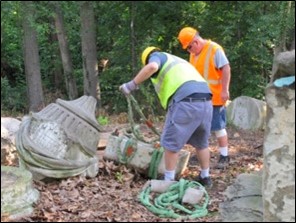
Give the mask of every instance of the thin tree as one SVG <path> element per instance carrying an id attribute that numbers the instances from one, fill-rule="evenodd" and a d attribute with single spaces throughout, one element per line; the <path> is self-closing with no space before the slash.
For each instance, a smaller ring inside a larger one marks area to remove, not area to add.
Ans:
<path id="1" fill-rule="evenodd" d="M 136 42 L 135 29 L 134 25 L 135 23 L 136 9 L 136 5 L 137 3 L 133 1 L 131 1 L 130 4 L 130 18 L 131 16 L 130 25 L 130 37 L 131 41 L 130 42 L 131 46 L 132 64 L 132 74 L 135 73 L 137 61 L 136 52 Z"/>
<path id="2" fill-rule="evenodd" d="M 57 34 L 55 31 L 54 19 L 53 18 L 50 20 L 51 28 L 52 26 L 54 30 L 51 30 L 54 32 L 50 32 L 49 38 L 48 42 L 52 43 L 53 48 L 52 50 L 52 54 L 50 63 L 51 63 L 53 68 L 52 73 L 54 86 L 57 91 L 60 91 L 66 94 L 63 79 L 63 69 L 60 51 L 58 44 L 58 39 Z"/>
<path id="3" fill-rule="evenodd" d="M 81 28 L 82 54 L 83 65 L 84 83 L 84 95 L 90 95 L 97 99 L 98 103 L 97 102 L 97 107 L 99 107 L 100 95 L 100 90 L 98 76 L 98 63 L 97 59 L 96 38 L 96 31 L 94 15 L 93 2 L 89 1 L 80 1 L 80 6 Z"/>
<path id="4" fill-rule="evenodd" d="M 24 35 L 23 38 L 23 49 L 25 70 L 27 86 L 27 93 L 29 104 L 29 111 L 37 112 L 41 110 L 44 106 L 44 100 L 42 87 L 40 66 L 37 37 L 37 33 L 34 27 L 34 17 L 35 13 L 34 6 L 32 1 L 22 1 L 21 3 L 23 14 L 23 18 L 22 22 Z"/>
<path id="5" fill-rule="evenodd" d="M 66 87 L 68 94 L 69 99 L 73 100 L 74 99 L 78 97 L 78 94 L 76 82 L 73 73 L 73 65 L 72 60 L 70 54 L 70 50 L 68 44 L 66 32 L 64 26 L 64 20 L 60 4 L 60 2 L 56 1 L 52 1 L 53 6 L 54 4 L 55 12 L 55 23 L 58 39 L 60 50 L 63 66 L 66 85 Z"/>

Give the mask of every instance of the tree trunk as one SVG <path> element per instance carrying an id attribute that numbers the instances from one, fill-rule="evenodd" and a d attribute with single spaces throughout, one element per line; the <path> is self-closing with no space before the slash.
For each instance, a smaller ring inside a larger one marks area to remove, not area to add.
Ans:
<path id="1" fill-rule="evenodd" d="M 60 92 L 65 93 L 65 88 L 63 84 L 63 69 L 62 65 L 60 52 L 59 47 L 54 44 L 51 45 L 54 45 L 52 53 L 53 53 L 53 55 L 50 62 L 51 62 L 53 69 L 52 76 L 53 74 L 53 81 L 55 89 Z M 54 43 L 58 42 L 57 32 L 51 32 L 49 41 L 52 43 Z M 49 21 L 53 24 L 52 28 L 53 26 L 54 28 L 54 20 Z"/>
<path id="2" fill-rule="evenodd" d="M 130 10 L 131 21 L 130 22 L 130 30 L 131 46 L 132 64 L 132 75 L 134 74 L 137 66 L 136 67 L 137 62 L 136 53 L 136 45 L 135 28 L 134 26 L 135 12 L 136 14 L 135 9 L 136 3 L 133 1 L 131 1 Z"/>
<path id="3" fill-rule="evenodd" d="M 68 92 L 69 99 L 73 100 L 74 99 L 78 97 L 78 95 L 76 83 L 73 73 L 73 66 L 70 54 L 66 33 L 65 31 L 63 17 L 61 9 L 60 4 L 57 0 L 57 2 L 53 1 L 52 3 L 54 4 L 55 8 L 55 24 L 57 32 L 58 39 L 60 50 L 63 66 L 66 85 L 67 92 Z"/>
<path id="4" fill-rule="evenodd" d="M 23 19 L 23 28 L 24 34 L 23 45 L 24 61 L 26 78 L 27 86 L 27 93 L 29 104 L 29 111 L 37 112 L 41 110 L 44 106 L 44 100 L 42 87 L 40 66 L 37 37 L 37 33 L 34 27 L 34 6 L 32 1 L 22 1 Z"/>
<path id="5" fill-rule="evenodd" d="M 93 7 L 93 3 L 89 1 L 81 1 L 80 4 L 81 29 L 82 53 L 83 62 L 84 84 L 84 95 L 90 95 L 97 99 L 97 107 L 99 107 L 100 94 L 100 90 L 98 76 L 98 64 L 97 60 L 96 39 L 96 31 L 94 15 Z"/>
<path id="6" fill-rule="evenodd" d="M 295 33 L 293 39 L 293 40 L 291 44 L 290 50 L 291 50 L 295 49 Z"/>

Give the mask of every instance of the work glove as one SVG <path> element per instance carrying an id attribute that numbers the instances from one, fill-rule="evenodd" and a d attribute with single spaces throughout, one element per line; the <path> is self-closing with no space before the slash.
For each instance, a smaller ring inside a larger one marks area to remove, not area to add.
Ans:
<path id="1" fill-rule="evenodd" d="M 123 84 L 119 87 L 119 90 L 123 92 L 124 94 L 124 95 L 128 96 L 131 92 L 137 89 L 138 89 L 138 87 L 134 80 L 132 80 L 128 82 Z"/>

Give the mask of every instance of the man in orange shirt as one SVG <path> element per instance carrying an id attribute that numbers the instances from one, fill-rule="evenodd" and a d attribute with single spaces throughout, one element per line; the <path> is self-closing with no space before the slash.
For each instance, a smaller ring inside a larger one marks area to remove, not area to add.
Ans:
<path id="1" fill-rule="evenodd" d="M 191 27 L 184 27 L 179 33 L 178 37 L 183 49 L 187 50 L 190 54 L 189 62 L 193 65 L 206 80 L 208 83 L 213 95 L 212 101 L 213 105 L 213 115 L 211 127 L 211 131 L 214 132 L 217 138 L 220 152 L 220 156 L 216 168 L 223 169 L 229 164 L 228 147 L 228 140 L 226 128 L 226 111 L 225 104 L 229 98 L 229 87 L 231 75 L 229 62 L 222 47 L 216 43 L 210 40 L 206 40 L 202 38 L 197 30 Z"/>

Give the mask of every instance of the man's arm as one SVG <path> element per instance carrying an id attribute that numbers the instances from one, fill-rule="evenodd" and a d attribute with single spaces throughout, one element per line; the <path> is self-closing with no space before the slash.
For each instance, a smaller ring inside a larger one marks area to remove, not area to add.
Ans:
<path id="1" fill-rule="evenodd" d="M 226 102 L 230 97 L 229 88 L 231 76 L 231 69 L 229 64 L 224 65 L 221 69 L 222 69 L 222 89 L 221 96 L 222 100 Z"/>
<path id="2" fill-rule="evenodd" d="M 134 79 L 126 83 L 122 84 L 119 88 L 119 90 L 123 92 L 126 95 L 128 95 L 133 91 L 137 89 L 139 84 L 140 84 L 146 80 L 154 74 L 159 69 L 159 65 L 155 62 L 151 62 L 142 68 L 135 77 Z"/>
<path id="3" fill-rule="evenodd" d="M 141 84 L 143 82 L 149 78 L 156 72 L 158 71 L 159 67 L 159 66 L 156 62 L 152 62 L 143 67 L 135 77 L 134 80 L 137 85 Z"/>

